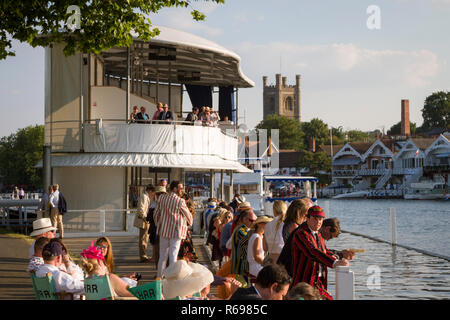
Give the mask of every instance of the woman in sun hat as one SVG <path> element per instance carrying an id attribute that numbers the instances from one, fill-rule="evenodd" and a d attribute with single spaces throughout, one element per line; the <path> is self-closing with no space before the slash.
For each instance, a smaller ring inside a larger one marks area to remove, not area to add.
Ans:
<path id="1" fill-rule="evenodd" d="M 249 271 L 250 275 L 256 277 L 261 269 L 263 268 L 262 264 L 265 256 L 265 252 L 263 244 L 263 238 L 265 227 L 267 223 L 272 221 L 272 218 L 265 216 L 259 216 L 256 220 L 253 226 L 254 232 L 250 237 L 248 243 L 247 254 L 247 258 L 249 265 Z"/>
<path id="2" fill-rule="evenodd" d="M 212 272 L 202 265 L 197 263 L 186 262 L 185 260 L 178 260 L 165 269 L 163 276 L 162 285 L 163 295 L 165 299 L 172 299 L 178 297 L 185 299 L 190 297 L 195 293 L 199 293 L 203 290 L 207 290 L 210 285 L 214 280 Z"/>

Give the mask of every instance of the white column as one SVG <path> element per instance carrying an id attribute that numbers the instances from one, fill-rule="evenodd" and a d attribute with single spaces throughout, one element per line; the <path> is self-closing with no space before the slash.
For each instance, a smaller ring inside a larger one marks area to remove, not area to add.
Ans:
<path id="1" fill-rule="evenodd" d="M 354 275 L 353 271 L 351 271 L 349 267 L 341 266 L 337 266 L 335 270 L 336 274 L 335 278 L 336 280 L 336 294 L 335 296 L 336 300 L 354 300 Z"/>

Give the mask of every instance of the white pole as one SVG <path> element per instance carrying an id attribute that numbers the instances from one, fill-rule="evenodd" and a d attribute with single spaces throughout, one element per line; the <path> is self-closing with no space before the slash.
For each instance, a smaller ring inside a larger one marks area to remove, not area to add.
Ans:
<path id="1" fill-rule="evenodd" d="M 390 221 L 391 241 L 391 245 L 397 245 L 396 225 L 396 213 L 395 208 L 390 208 Z"/>
<path id="2" fill-rule="evenodd" d="M 100 210 L 99 213 L 99 228 L 100 233 L 104 234 L 106 229 L 105 214 L 105 210 Z"/>
<path id="3" fill-rule="evenodd" d="M 335 271 L 336 273 L 335 280 L 336 278 L 336 300 L 355 300 L 354 293 L 354 275 L 353 271 L 351 271 L 349 267 L 343 266 L 338 266 Z"/>

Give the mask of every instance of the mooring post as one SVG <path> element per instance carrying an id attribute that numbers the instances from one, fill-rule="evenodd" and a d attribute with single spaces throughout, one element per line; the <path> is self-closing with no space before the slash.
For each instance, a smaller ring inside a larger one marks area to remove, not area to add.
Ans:
<path id="1" fill-rule="evenodd" d="M 336 287 L 336 300 L 354 300 L 354 273 L 350 269 L 350 267 L 344 266 L 337 266 L 335 271 L 336 277 L 335 275 Z"/>
<path id="2" fill-rule="evenodd" d="M 397 241 L 396 226 L 396 213 L 395 208 L 390 208 L 390 222 L 391 240 L 391 245 L 397 245 Z"/>

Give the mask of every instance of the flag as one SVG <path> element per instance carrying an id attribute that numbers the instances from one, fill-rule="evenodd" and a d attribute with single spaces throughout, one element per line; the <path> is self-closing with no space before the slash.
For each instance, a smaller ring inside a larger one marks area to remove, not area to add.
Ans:
<path id="1" fill-rule="evenodd" d="M 416 156 L 416 158 L 419 154 L 419 149 L 417 149 L 415 154 Z"/>

